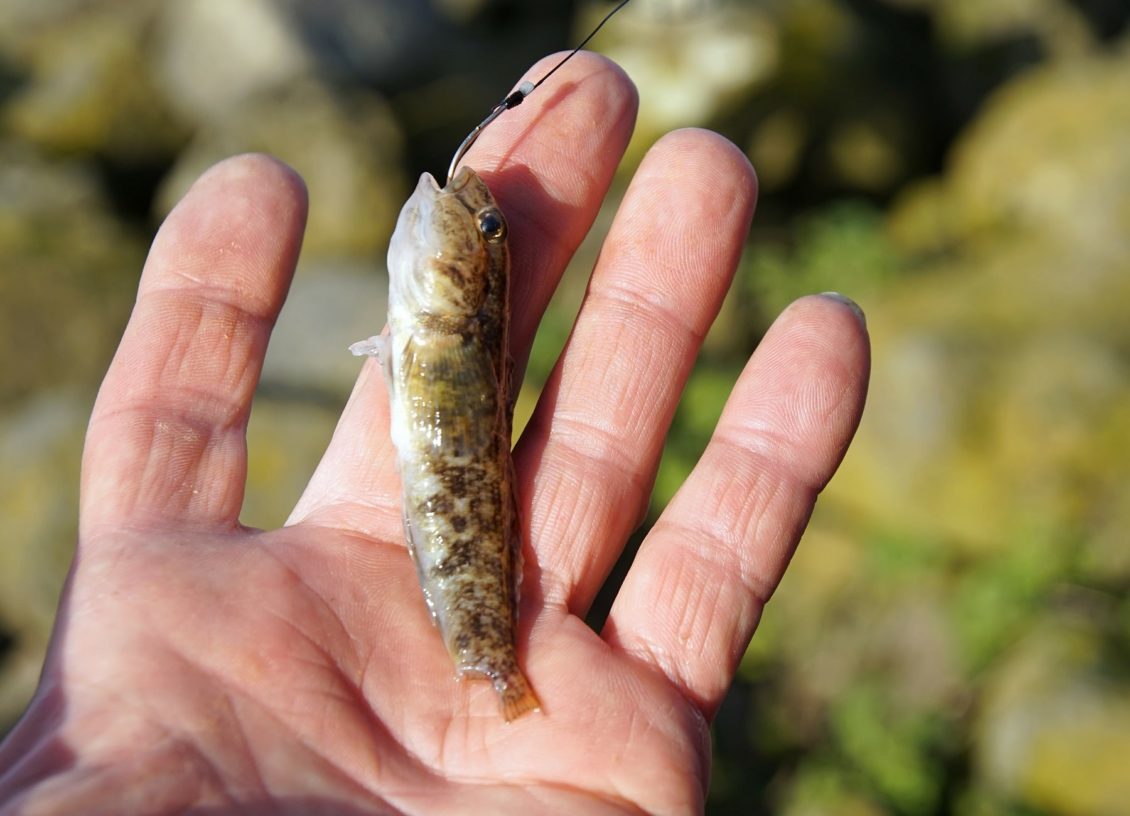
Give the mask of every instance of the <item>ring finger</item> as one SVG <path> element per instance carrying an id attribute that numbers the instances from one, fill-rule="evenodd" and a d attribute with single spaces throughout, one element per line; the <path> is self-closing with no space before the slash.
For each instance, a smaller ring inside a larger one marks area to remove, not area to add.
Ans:
<path id="1" fill-rule="evenodd" d="M 528 507 L 527 515 L 537 551 L 545 600 L 584 614 L 631 532 L 644 514 L 667 430 L 703 338 L 717 314 L 740 255 L 756 199 L 756 179 L 746 157 L 724 138 L 704 130 L 683 130 L 664 137 L 648 153 L 635 176 L 604 244 L 572 333 L 514 456 Z"/>

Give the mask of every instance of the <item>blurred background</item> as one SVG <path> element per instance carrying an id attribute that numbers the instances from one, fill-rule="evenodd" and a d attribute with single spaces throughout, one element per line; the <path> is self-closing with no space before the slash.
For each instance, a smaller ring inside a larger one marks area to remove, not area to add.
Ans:
<path id="1" fill-rule="evenodd" d="M 526 417 L 567 335 L 603 232 L 636 162 L 661 133 L 689 124 L 719 129 L 748 153 L 760 173 L 762 202 L 734 287 L 706 343 L 669 437 L 652 502 L 653 520 L 696 462 L 734 379 L 773 316 L 797 295 L 832 289 L 852 295 L 866 310 L 875 347 L 873 381 L 863 425 L 753 643 L 716 722 L 711 814 L 1130 814 L 1130 50 L 1127 0 L 635 0 L 591 44 L 626 67 L 641 92 L 639 127 L 609 203 L 552 305 L 537 340 L 518 411 Z M 0 734 L 14 721 L 32 692 L 75 536 L 78 465 L 86 416 L 126 320 L 147 246 L 159 221 L 202 169 L 235 151 L 266 150 L 296 166 L 310 186 L 310 222 L 301 265 L 274 339 L 249 431 L 251 463 L 244 522 L 261 527 L 282 522 L 321 453 L 359 366 L 344 348 L 381 324 L 384 302 L 383 254 L 395 215 L 419 171 L 443 172 L 455 146 L 537 57 L 577 42 L 611 5 L 557 0 L 320 0 L 0 0 Z M 591 617 L 598 626 L 611 594 L 605 593 Z"/>

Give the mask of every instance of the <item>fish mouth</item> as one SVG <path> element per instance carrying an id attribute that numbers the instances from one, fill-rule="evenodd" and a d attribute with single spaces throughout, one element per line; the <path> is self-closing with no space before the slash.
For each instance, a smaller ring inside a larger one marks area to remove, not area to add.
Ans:
<path id="1" fill-rule="evenodd" d="M 447 186 L 452 193 L 457 193 L 463 190 L 474 176 L 474 171 L 469 167 L 464 165 L 459 167 L 454 176 L 449 182 Z"/>
<path id="2" fill-rule="evenodd" d="M 415 192 L 420 195 L 434 197 L 443 190 L 430 172 L 425 171 L 420 175 Z"/>
<path id="3" fill-rule="evenodd" d="M 441 186 L 436 178 L 429 172 L 423 172 L 420 177 L 415 191 L 417 195 L 430 198 L 435 198 L 441 194 L 458 194 L 468 185 L 475 176 L 475 172 L 469 167 L 461 166 L 456 172 L 454 177 L 445 184 Z"/>
<path id="4" fill-rule="evenodd" d="M 425 171 L 420 175 L 415 190 L 405 203 L 398 218 L 388 249 L 388 263 L 390 275 L 395 268 L 405 280 L 413 274 L 415 253 L 433 254 L 441 249 L 442 238 L 433 227 L 434 216 L 443 192 L 432 175 Z"/>

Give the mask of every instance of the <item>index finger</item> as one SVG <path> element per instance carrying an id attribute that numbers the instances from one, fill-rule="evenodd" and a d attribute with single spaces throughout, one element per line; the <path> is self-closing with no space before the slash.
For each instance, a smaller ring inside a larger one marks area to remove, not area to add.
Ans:
<path id="1" fill-rule="evenodd" d="M 80 517 L 85 531 L 104 524 L 234 526 L 242 503 L 246 457 L 244 431 L 270 331 L 281 308 L 296 263 L 305 222 L 307 201 L 303 181 L 284 164 L 261 154 L 228 158 L 205 173 L 167 217 L 154 241 L 139 284 L 137 300 L 124 336 L 102 384 L 89 427 L 84 454 Z"/>

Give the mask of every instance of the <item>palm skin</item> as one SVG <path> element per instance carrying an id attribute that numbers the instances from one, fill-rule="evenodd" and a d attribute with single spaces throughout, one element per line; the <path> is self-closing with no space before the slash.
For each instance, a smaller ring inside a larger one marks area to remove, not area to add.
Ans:
<path id="1" fill-rule="evenodd" d="M 570 813 L 701 812 L 709 770 L 708 724 L 821 490 L 846 448 L 862 410 L 868 365 L 866 332 L 852 309 L 834 297 L 805 298 L 783 313 L 743 372 L 702 461 L 645 540 L 601 633 L 588 629 L 582 618 L 645 509 L 666 431 L 695 355 L 731 279 L 754 206 L 756 181 L 744 157 L 719 136 L 684 130 L 659 141 L 638 171 L 603 248 L 572 336 L 514 455 L 526 545 L 519 656 L 544 708 L 507 725 L 489 683 L 454 680 L 452 663 L 428 617 L 403 540 L 384 383 L 374 363 L 367 363 L 322 462 L 285 528 L 257 532 L 238 525 L 246 465 L 244 429 L 266 342 L 297 259 L 306 206 L 301 181 L 273 160 L 254 156 L 229 160 L 205 174 L 163 225 L 143 274 L 136 309 L 96 403 L 84 455 L 80 539 L 39 693 L 0 753 L 0 813 Z M 490 184 L 510 222 L 515 273 L 512 348 L 520 362 L 565 263 L 591 224 L 631 130 L 637 100 L 628 80 L 608 61 L 583 54 L 561 71 L 559 82 L 491 126 L 467 159 Z"/>

